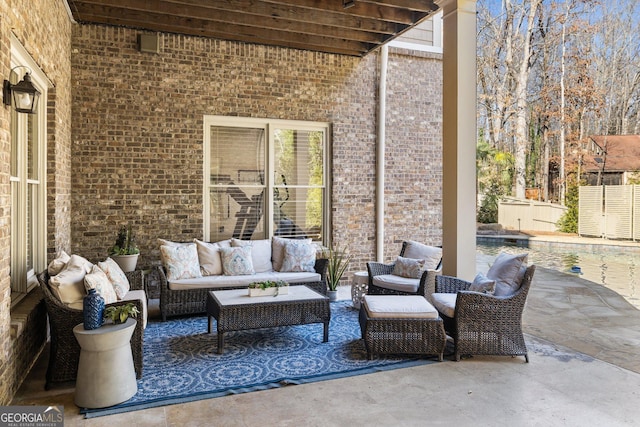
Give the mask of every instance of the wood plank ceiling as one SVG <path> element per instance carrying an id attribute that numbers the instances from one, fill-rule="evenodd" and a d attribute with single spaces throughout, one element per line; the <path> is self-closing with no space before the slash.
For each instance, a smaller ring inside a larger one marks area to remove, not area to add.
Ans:
<path id="1" fill-rule="evenodd" d="M 406 31 L 436 11 L 438 7 L 432 0 L 176 0 L 67 0 L 72 15 L 78 23 L 91 23 L 130 27 L 153 31 L 175 33 L 253 43 L 356 56 L 363 56 Z"/>

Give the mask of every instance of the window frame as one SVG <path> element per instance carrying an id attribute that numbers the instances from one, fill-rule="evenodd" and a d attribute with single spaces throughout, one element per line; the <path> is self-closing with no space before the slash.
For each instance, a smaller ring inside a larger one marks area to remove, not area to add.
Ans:
<path id="1" fill-rule="evenodd" d="M 274 190 L 276 186 L 273 175 L 275 164 L 274 129 L 290 129 L 306 131 L 322 131 L 324 136 L 324 143 L 322 157 L 323 164 L 322 201 L 322 234 L 320 243 L 326 245 L 329 240 L 329 232 L 331 221 L 330 215 L 331 209 L 330 203 L 331 195 L 329 174 L 331 169 L 328 153 L 331 147 L 330 124 L 326 122 L 321 122 L 275 119 L 205 115 L 203 122 L 204 139 L 203 144 L 203 237 L 205 241 L 209 240 L 211 228 L 211 205 L 210 194 L 211 184 L 209 179 L 211 172 L 211 137 L 210 130 L 212 126 L 248 128 L 262 128 L 265 132 L 266 153 L 265 166 L 265 180 L 266 198 L 264 220 L 264 225 L 266 238 L 271 238 L 274 234 L 273 224 L 274 214 Z"/>
<path id="2" fill-rule="evenodd" d="M 10 247 L 10 282 L 12 307 L 37 286 L 36 273 L 45 269 L 47 244 L 46 234 L 47 218 L 46 196 L 47 116 L 48 89 L 51 84 L 44 73 L 13 34 L 11 38 L 11 52 L 10 65 L 12 70 L 16 67 L 28 67 L 31 71 L 32 82 L 41 93 L 35 115 L 17 113 L 11 106 L 10 121 L 11 136 L 10 171 L 10 198 L 11 202 L 10 225 L 11 230 Z M 29 125 L 35 132 L 35 151 L 32 165 L 35 176 L 29 176 Z M 28 269 L 29 245 L 27 241 L 28 220 L 31 224 L 31 238 L 32 246 L 30 251 L 32 268 Z M 28 199 L 30 185 L 35 190 L 31 197 L 31 204 Z M 24 73 L 24 68 L 18 68 L 19 81 Z M 15 172 L 13 166 L 14 160 L 16 167 Z M 30 211 L 31 215 L 26 214 Z"/>

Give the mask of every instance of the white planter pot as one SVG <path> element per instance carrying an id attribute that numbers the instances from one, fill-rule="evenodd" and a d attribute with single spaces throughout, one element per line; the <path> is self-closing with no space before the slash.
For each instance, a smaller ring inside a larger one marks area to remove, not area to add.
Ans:
<path id="1" fill-rule="evenodd" d="M 139 254 L 135 254 L 133 255 L 112 255 L 111 257 L 120 267 L 124 272 L 129 272 L 134 271 L 136 267 Z"/>
<path id="2" fill-rule="evenodd" d="M 328 296 L 330 301 L 332 302 L 337 301 L 338 297 L 338 292 L 337 290 L 335 291 L 328 290 L 327 293 Z"/>
<path id="3" fill-rule="evenodd" d="M 288 294 L 288 286 L 284 286 L 280 287 L 272 287 L 264 289 L 258 288 L 248 288 L 248 293 L 250 297 L 259 296 L 266 296 L 281 295 Z"/>

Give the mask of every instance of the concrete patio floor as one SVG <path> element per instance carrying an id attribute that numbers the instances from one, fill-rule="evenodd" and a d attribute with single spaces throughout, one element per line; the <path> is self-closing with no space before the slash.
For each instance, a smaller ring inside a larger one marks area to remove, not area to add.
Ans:
<path id="1" fill-rule="evenodd" d="M 12 404 L 65 405 L 65 426 L 111 426 L 115 425 L 150 426 L 421 426 L 429 425 L 532 426 L 609 426 L 640 425 L 640 312 L 616 293 L 594 283 L 538 266 L 525 310 L 523 323 L 531 363 L 525 363 L 523 357 L 475 357 L 456 362 L 447 357 L 444 362 L 417 367 L 236 395 L 85 420 L 73 402 L 73 388 L 43 391 L 46 354 L 34 368 Z M 478 255 L 478 271 L 485 270 L 492 258 Z M 349 287 L 341 287 L 341 298 L 349 298 Z"/>

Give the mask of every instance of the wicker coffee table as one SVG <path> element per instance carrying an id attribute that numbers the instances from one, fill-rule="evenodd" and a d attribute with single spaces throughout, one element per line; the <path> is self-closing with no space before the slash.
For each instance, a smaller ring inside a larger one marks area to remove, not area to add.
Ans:
<path id="1" fill-rule="evenodd" d="M 207 300 L 208 332 L 211 333 L 213 317 L 217 322 L 218 346 L 218 353 L 222 354 L 224 347 L 224 333 L 232 331 L 317 323 L 323 323 L 324 327 L 323 336 L 323 342 L 327 342 L 330 317 L 329 298 L 305 286 L 289 286 L 288 294 L 272 296 L 249 297 L 247 289 L 240 289 L 213 291 L 208 292 Z"/>

